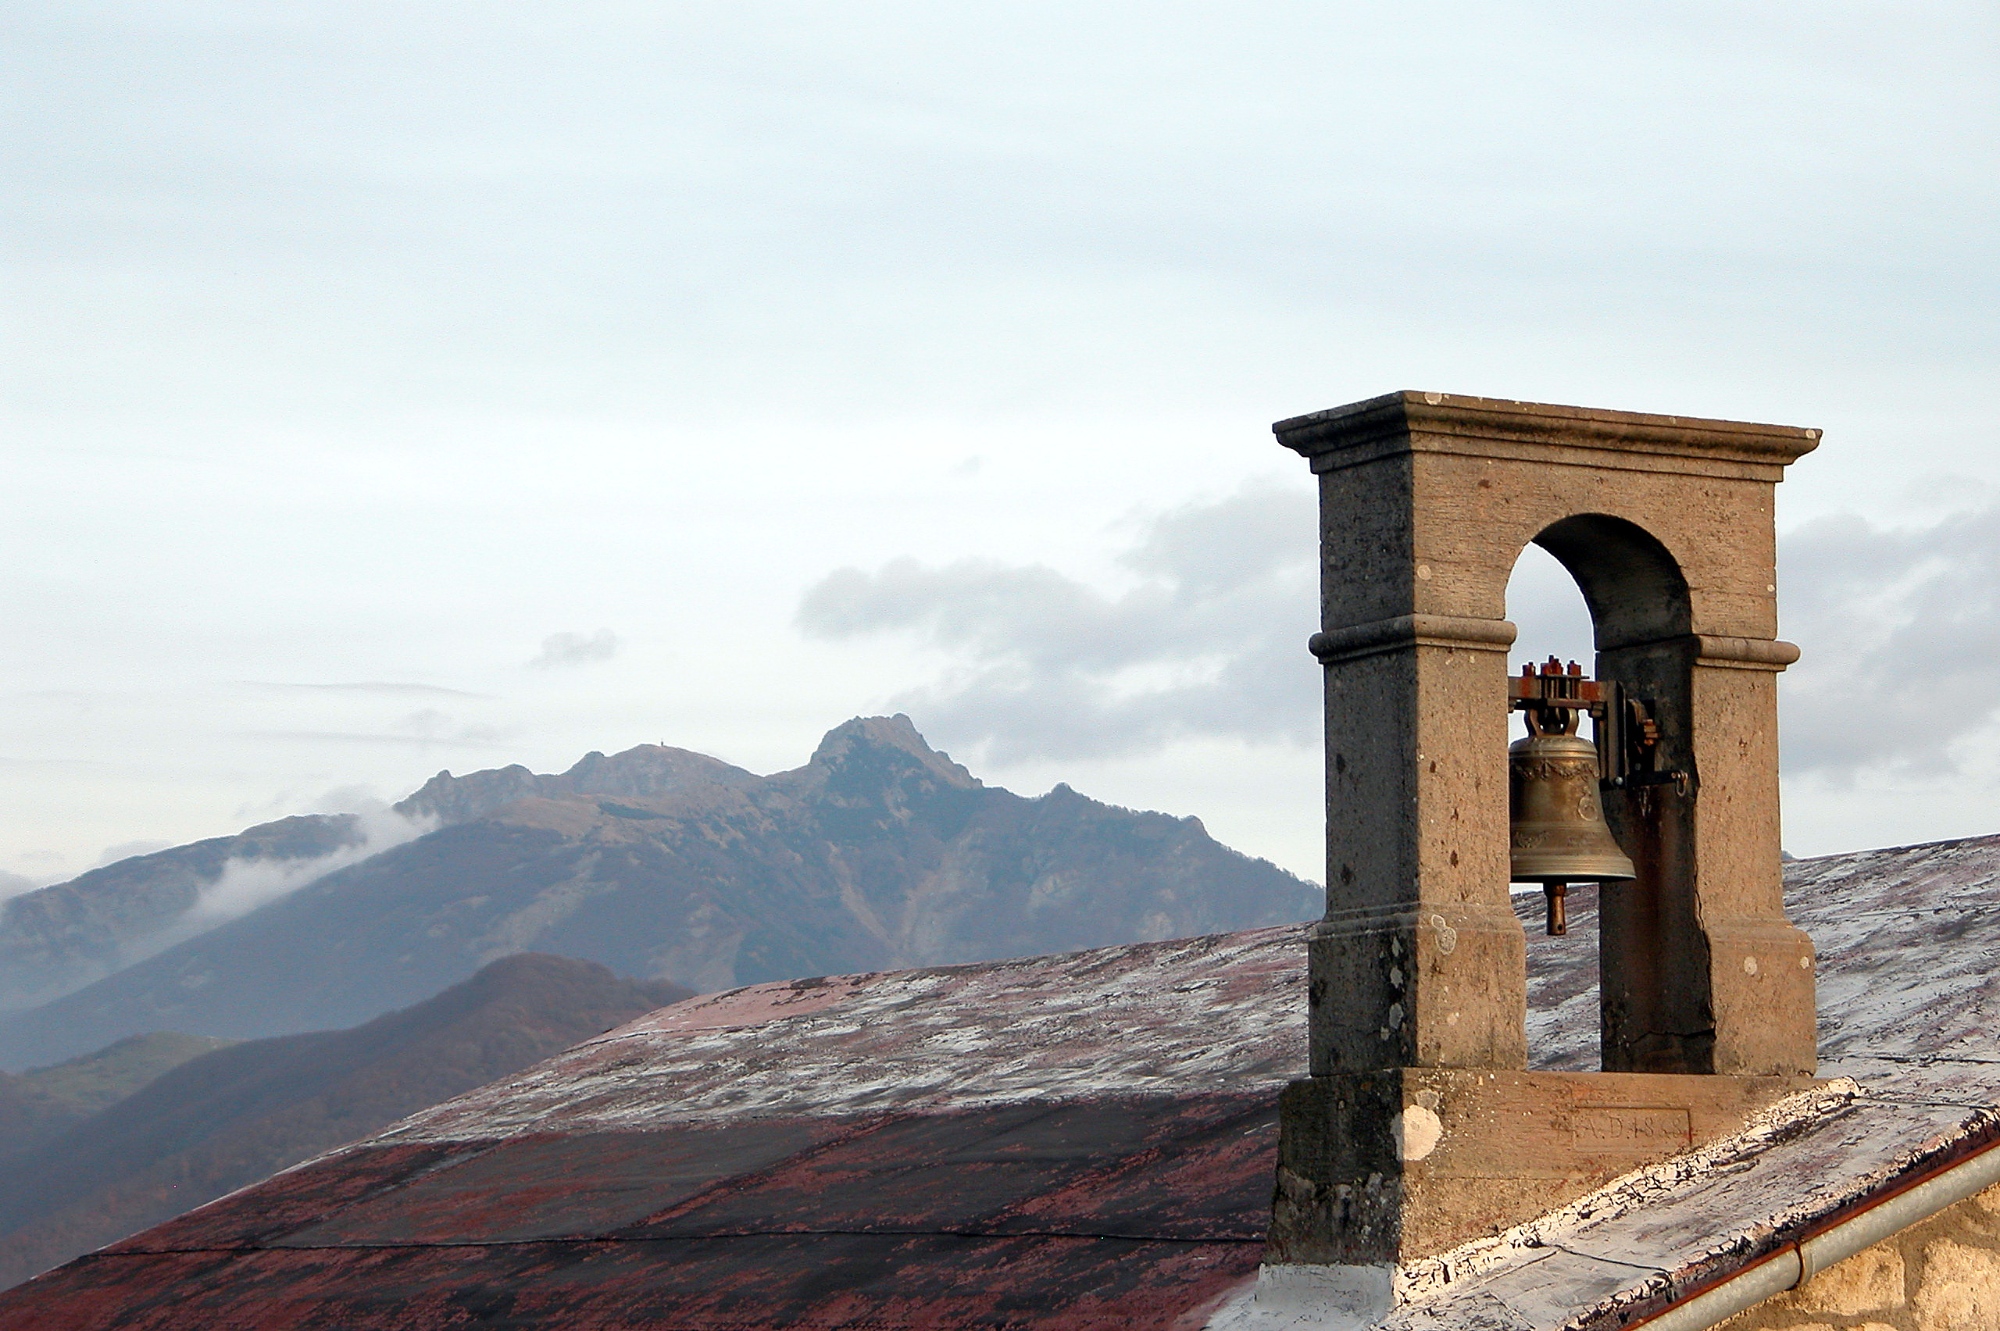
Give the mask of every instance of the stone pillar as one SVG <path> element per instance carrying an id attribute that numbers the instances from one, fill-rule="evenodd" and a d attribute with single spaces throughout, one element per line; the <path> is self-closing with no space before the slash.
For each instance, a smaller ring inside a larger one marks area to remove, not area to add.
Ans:
<path id="1" fill-rule="evenodd" d="M 1308 458 L 1321 483 L 1322 617 L 1310 647 L 1325 667 L 1328 905 L 1310 937 L 1311 1079 L 1288 1093 L 1273 1255 L 1288 1261 L 1397 1261 L 1465 1226 L 1438 1211 L 1455 1160 L 1494 1198 L 1472 1229 L 1503 1227 L 1599 1182 L 1598 1165 L 1670 1155 L 1813 1072 L 1815 1034 L 1811 943 L 1784 918 L 1778 851 L 1775 675 L 1797 652 L 1776 639 L 1773 492 L 1785 466 L 1817 445 L 1817 431 L 1405 392 L 1278 423 L 1279 441 Z M 1640 876 L 1603 892 L 1603 1035 L 1607 1070 L 1584 1081 L 1525 1072 L 1525 938 L 1509 903 L 1507 819 L 1506 582 L 1529 542 L 1541 543 L 1575 575 L 1595 619 L 1599 675 L 1650 701 L 1661 726 L 1661 764 L 1685 774 L 1681 783 L 1607 794 L 1606 813 Z M 1508 1117 L 1543 1153 L 1521 1166 L 1541 1181 L 1510 1188 L 1490 1172 L 1510 1158 L 1503 1143 L 1480 1137 Z M 1579 1102 L 1593 1105 L 1592 1150 L 1566 1157 L 1555 1147 Z M 1411 1121 L 1443 1134 L 1423 1165 L 1404 1159 Z M 1480 1089 L 1505 1086 L 1510 1108 L 1496 1116 Z M 1697 1074 L 1717 1073 L 1750 1080 L 1727 1088 Z M 1667 1119 L 1693 1125 L 1685 1135 L 1657 1130 Z"/>
<path id="2" fill-rule="evenodd" d="M 1503 695 L 1512 625 L 1503 620 L 1421 613 L 1405 601 L 1398 614 L 1330 627 L 1311 639 L 1325 669 L 1328 907 L 1309 935 L 1312 1072 L 1316 1075 L 1395 1067 L 1525 1068 L 1525 939 L 1508 897 L 1508 778 L 1504 765 L 1458 761 L 1457 755 L 1506 750 L 1507 713 L 1490 702 Z M 1343 604 L 1328 619 L 1348 618 Z"/>

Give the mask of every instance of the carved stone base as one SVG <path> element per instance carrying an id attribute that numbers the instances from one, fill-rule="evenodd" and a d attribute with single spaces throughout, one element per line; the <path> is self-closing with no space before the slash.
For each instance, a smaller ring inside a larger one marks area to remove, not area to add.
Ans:
<path id="1" fill-rule="evenodd" d="M 1818 1083 L 1812 1078 L 1620 1073 L 1546 1073 L 1428 1068 L 1405 1068 L 1310 1078 L 1292 1083 L 1282 1095 L 1278 1184 L 1266 1262 L 1398 1266 L 1507 1229 L 1569 1202 L 1618 1176 L 1738 1131 L 1759 1108 Z"/>

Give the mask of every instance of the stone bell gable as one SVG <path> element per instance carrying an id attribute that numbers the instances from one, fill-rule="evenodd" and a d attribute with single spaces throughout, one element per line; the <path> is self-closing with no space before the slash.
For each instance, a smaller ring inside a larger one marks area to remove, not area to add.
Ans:
<path id="1" fill-rule="evenodd" d="M 1775 674 L 1799 654 L 1776 637 L 1774 489 L 1786 466 L 1816 446 L 1816 430 L 1403 392 L 1277 423 L 1277 439 L 1309 460 L 1321 490 L 1321 625 L 1309 643 L 1325 674 L 1327 913 L 1311 930 L 1311 1077 L 1288 1090 L 1272 1253 L 1281 1262 L 1405 1262 L 1561 1203 L 1617 1172 L 1563 1126 L 1586 1114 L 1606 1133 L 1673 1152 L 1661 1115 L 1687 1125 L 1687 1145 L 1735 1131 L 1753 1110 L 1805 1085 L 1815 1068 L 1814 948 L 1785 917 L 1780 866 Z M 1527 1073 L 1525 936 L 1510 904 L 1507 651 L 1517 633 L 1505 617 L 1505 589 L 1518 556 L 1530 542 L 1549 550 L 1575 577 L 1594 618 L 1598 679 L 1645 705 L 1659 781 L 1604 791 L 1603 811 L 1634 869 L 1600 891 L 1601 1073 Z"/>

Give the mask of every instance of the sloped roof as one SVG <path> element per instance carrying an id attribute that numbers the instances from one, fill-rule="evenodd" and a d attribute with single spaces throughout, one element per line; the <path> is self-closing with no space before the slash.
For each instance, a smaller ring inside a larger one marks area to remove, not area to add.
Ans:
<path id="1" fill-rule="evenodd" d="M 1248 1317 L 1270 1202 L 1278 1087 L 1305 1070 L 1304 950 L 1295 927 L 1007 962 L 754 986 L 668 1007 L 539 1065 L 0 1295 L 0 1331 L 33 1325 L 429 1327 L 473 1323 L 580 1327 L 1200 1327 L 1219 1311 Z M 1749 1133 L 1640 1175 L 1526 1230 L 1405 1270 L 1401 1326 L 1535 1328 L 1588 1314 L 1609 1327 L 1661 1306 L 1927 1167 L 1984 1146 L 2000 1128 L 2000 1051 L 1991 1032 L 2000 837 L 1810 861 L 1790 867 L 1791 912 L 1820 945 L 1823 1074 L 1855 1081 L 1780 1107 Z M 1534 938 L 1531 1040 L 1539 1067 L 1587 1066 L 1596 1025 L 1588 901 L 1568 940 Z"/>
<path id="2" fill-rule="evenodd" d="M 1407 1303 L 1384 1328 L 1491 1328 L 1496 1331 L 1621 1327 L 1662 1310 L 1721 1279 L 2000 1143 L 2000 971 L 2000 837 L 1984 837 L 1820 858 L 1787 865 L 1787 911 L 1811 935 L 1819 954 L 1820 1075 L 1834 1084 L 1780 1104 L 1744 1134 L 1637 1174 L 1509 1234 L 1420 1264 L 1398 1275 Z"/>
<path id="3" fill-rule="evenodd" d="M 1277 1089 L 1304 1065 L 1302 947 L 1295 927 L 1001 963 L 756 986 L 671 1006 L 521 1074 L 412 1118 L 384 1133 L 149 1231 L 0 1297 L 0 1328 L 57 1316 L 84 1327 L 113 1307 L 125 1326 L 446 1326 L 474 1320 L 563 1325 L 836 1326 L 1164 1326 L 1183 1310 L 1219 1300 L 1257 1268 L 1268 1210 Z"/>

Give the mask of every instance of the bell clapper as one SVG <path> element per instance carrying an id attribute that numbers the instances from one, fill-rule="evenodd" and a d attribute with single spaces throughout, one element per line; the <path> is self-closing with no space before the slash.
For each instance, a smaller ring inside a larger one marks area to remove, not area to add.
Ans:
<path id="1" fill-rule="evenodd" d="M 1567 934 L 1566 902 L 1567 883 L 1562 882 L 1550 882 L 1543 885 L 1547 908 L 1546 932 L 1548 936 L 1563 936 Z"/>

